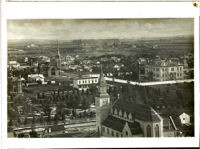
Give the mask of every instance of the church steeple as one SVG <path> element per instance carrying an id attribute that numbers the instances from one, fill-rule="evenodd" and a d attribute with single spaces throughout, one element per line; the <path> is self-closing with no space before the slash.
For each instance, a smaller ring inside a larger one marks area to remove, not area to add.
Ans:
<path id="1" fill-rule="evenodd" d="M 102 67 L 101 65 L 101 71 L 99 79 L 99 83 L 98 92 L 95 98 L 96 114 L 96 124 L 97 122 L 96 128 L 99 135 L 100 137 L 101 135 L 101 125 L 103 121 L 107 118 L 110 112 L 110 97 L 108 93 L 107 92 L 107 84 L 103 74 Z"/>
<path id="2" fill-rule="evenodd" d="M 101 66 L 101 71 L 99 79 L 99 91 L 98 89 L 99 93 L 105 93 L 103 94 L 107 93 L 107 84 L 103 74 L 102 65 Z"/>

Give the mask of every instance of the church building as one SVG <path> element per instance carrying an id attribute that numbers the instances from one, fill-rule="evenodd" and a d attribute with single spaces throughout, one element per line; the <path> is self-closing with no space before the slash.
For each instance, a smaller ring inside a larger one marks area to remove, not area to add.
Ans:
<path id="1" fill-rule="evenodd" d="M 53 60 L 52 59 L 48 68 L 48 73 L 47 71 L 48 75 L 49 76 L 59 76 L 61 72 L 61 57 L 59 49 L 59 44 L 57 44 L 57 54 Z"/>
<path id="2" fill-rule="evenodd" d="M 164 136 L 163 123 L 163 119 L 152 107 L 134 102 L 129 102 L 125 100 L 119 99 L 112 103 L 111 102 L 109 94 L 107 92 L 107 85 L 103 75 L 103 74 L 102 70 L 100 76 L 99 80 L 99 84 L 98 93 L 95 99 L 96 109 L 96 123 L 97 121 L 96 128 L 97 132 L 100 137 L 162 137 Z"/>

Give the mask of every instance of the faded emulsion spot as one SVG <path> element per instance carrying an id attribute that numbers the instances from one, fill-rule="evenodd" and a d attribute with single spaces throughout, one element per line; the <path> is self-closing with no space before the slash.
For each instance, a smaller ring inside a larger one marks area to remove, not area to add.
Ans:
<path id="1" fill-rule="evenodd" d="M 199 8 L 199 6 L 197 2 L 194 2 L 193 5 L 194 7 Z"/>

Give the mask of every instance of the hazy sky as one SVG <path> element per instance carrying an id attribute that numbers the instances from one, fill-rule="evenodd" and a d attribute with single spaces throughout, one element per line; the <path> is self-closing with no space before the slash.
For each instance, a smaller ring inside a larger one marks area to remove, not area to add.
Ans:
<path id="1" fill-rule="evenodd" d="M 54 19 L 50 20 L 45 19 L 41 20 L 34 19 L 30 20 L 8 20 L 8 24 L 7 28 L 8 32 L 8 39 L 56 39 L 60 40 L 83 39 L 95 39 L 118 38 L 131 38 L 135 39 L 143 37 L 158 37 L 181 36 L 189 36 L 193 35 L 193 19 L 186 18 L 184 19 L 72 19 L 58 20 Z"/>

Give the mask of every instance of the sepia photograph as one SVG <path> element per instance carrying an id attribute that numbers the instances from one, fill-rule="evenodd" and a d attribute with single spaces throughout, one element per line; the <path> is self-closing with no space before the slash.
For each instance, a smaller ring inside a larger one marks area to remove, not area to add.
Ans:
<path id="1" fill-rule="evenodd" d="M 194 18 L 131 18 L 129 19 L 7 19 L 7 26 L 7 128 L 8 138 L 80 138 L 127 137 L 194 137 Z"/>

